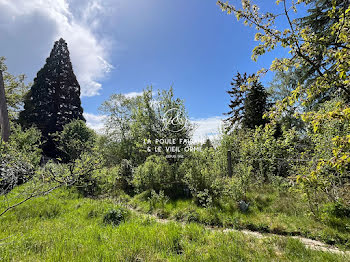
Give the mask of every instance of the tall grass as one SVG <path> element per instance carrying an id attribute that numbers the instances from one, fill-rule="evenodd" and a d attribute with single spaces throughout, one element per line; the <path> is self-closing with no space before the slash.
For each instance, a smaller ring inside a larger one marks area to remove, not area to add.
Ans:
<path id="1" fill-rule="evenodd" d="M 265 186 L 248 192 L 247 198 L 250 203 L 249 211 L 244 213 L 240 211 L 236 202 L 229 199 L 223 199 L 217 205 L 206 208 L 200 207 L 196 205 L 189 199 L 181 199 L 168 201 L 164 206 L 159 205 L 150 210 L 147 201 L 141 194 L 133 198 L 130 203 L 145 213 L 152 212 L 162 218 L 167 218 L 187 222 L 197 222 L 201 224 L 213 226 L 226 227 L 238 229 L 247 229 L 262 232 L 268 232 L 283 235 L 298 235 L 323 241 L 328 244 L 335 244 L 342 248 L 350 249 L 350 217 L 336 217 L 329 212 L 325 213 L 322 220 L 315 219 L 309 212 L 307 205 L 300 196 L 293 192 L 283 191 L 281 192 L 271 186 Z"/>
<path id="2" fill-rule="evenodd" d="M 186 226 L 175 223 L 162 224 L 144 216 L 133 214 L 117 226 L 103 222 L 104 216 L 109 210 L 119 208 L 110 200 L 96 200 L 79 197 L 70 191 L 62 189 L 48 196 L 38 198 L 9 212 L 4 216 L 0 218 L 0 261 L 122 261 L 272 261 L 344 261 L 345 258 L 338 255 L 306 249 L 303 244 L 294 239 L 282 239 L 274 238 L 258 239 L 239 233 L 210 232 L 200 225 L 192 223 Z"/>

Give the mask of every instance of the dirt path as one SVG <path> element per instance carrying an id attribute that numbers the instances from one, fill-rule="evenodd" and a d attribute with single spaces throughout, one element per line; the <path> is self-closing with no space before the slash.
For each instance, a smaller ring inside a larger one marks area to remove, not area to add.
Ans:
<path id="1" fill-rule="evenodd" d="M 275 236 L 283 238 L 289 237 L 300 240 L 307 248 L 314 250 L 341 254 L 350 256 L 350 251 L 343 251 L 338 248 L 334 246 L 331 246 L 319 241 L 310 239 L 304 237 L 298 236 L 284 236 L 276 234 L 270 233 L 261 233 L 256 231 L 244 230 L 240 230 L 228 228 L 215 227 L 207 226 L 201 224 L 205 229 L 212 231 L 219 231 L 223 233 L 236 232 L 240 232 L 247 235 L 252 236 L 256 238 L 263 238 Z M 174 222 L 185 226 L 186 224 L 185 222 L 181 222 L 174 220 L 168 219 L 164 219 L 160 218 L 153 214 L 147 214 L 134 208 L 130 206 L 125 206 L 130 210 L 135 213 L 139 214 L 153 218 L 156 222 L 164 224 L 167 223 Z"/>

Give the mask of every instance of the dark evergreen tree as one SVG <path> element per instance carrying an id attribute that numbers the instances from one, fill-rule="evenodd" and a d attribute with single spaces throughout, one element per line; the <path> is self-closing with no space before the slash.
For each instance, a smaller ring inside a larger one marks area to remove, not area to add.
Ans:
<path id="1" fill-rule="evenodd" d="M 247 74 L 245 73 L 242 75 L 238 72 L 236 76 L 232 78 L 231 86 L 232 86 L 231 90 L 227 91 L 231 98 L 229 106 L 230 107 L 230 111 L 229 112 L 224 114 L 230 116 L 224 121 L 227 125 L 227 131 L 230 131 L 234 126 L 234 125 L 239 123 L 242 121 L 244 114 L 244 102 L 246 94 L 241 88 L 241 86 L 245 84 L 247 81 Z"/>
<path id="2" fill-rule="evenodd" d="M 265 125 L 266 121 L 263 117 L 264 113 L 268 110 L 267 97 L 267 92 L 263 86 L 260 82 L 254 81 L 249 89 L 248 89 L 246 97 L 244 101 L 244 113 L 243 117 L 242 122 L 243 127 L 254 129 L 256 126 Z"/>
<path id="3" fill-rule="evenodd" d="M 201 148 L 204 149 L 208 149 L 213 148 L 213 146 L 211 141 L 208 137 L 204 143 L 203 143 Z"/>
<path id="4" fill-rule="evenodd" d="M 38 72 L 33 84 L 25 99 L 24 109 L 20 114 L 19 120 L 24 127 L 29 127 L 33 125 L 37 126 L 41 131 L 44 139 L 43 144 L 43 151 L 46 156 L 53 157 L 57 157 L 57 152 L 51 134 L 62 131 L 64 125 L 69 123 L 75 119 L 85 120 L 83 116 L 83 110 L 81 106 L 80 95 L 80 86 L 73 71 L 72 65 L 70 59 L 67 43 L 62 38 L 55 42 L 54 46 L 43 68 Z"/>
<path id="5" fill-rule="evenodd" d="M 334 1 L 326 0 L 315 0 L 310 2 L 310 7 L 308 10 L 308 15 L 299 19 L 302 26 L 310 26 L 315 33 L 320 33 L 330 36 L 331 28 L 334 23 L 338 22 L 340 18 L 337 16 L 329 16 L 329 12 L 333 9 L 338 10 L 342 10 L 346 11 L 346 9 L 349 5 L 349 0 L 332 0 Z"/>
<path id="6" fill-rule="evenodd" d="M 231 83 L 232 89 L 226 92 L 231 96 L 231 100 L 229 105 L 230 111 L 225 114 L 230 116 L 225 120 L 227 127 L 227 132 L 233 129 L 235 125 L 240 125 L 246 128 L 252 128 L 252 130 L 256 126 L 264 125 L 267 121 L 263 118 L 263 114 L 267 111 L 268 107 L 267 97 L 268 95 L 265 89 L 261 83 L 257 81 L 253 81 L 252 83 L 248 83 L 248 78 L 254 76 L 248 76 L 245 72 L 242 76 L 239 72 L 233 79 Z M 244 86 L 248 87 L 244 89 L 241 88 Z"/>

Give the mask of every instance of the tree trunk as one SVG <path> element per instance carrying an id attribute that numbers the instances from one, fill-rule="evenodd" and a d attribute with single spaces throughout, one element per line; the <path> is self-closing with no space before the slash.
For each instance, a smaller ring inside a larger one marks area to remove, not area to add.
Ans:
<path id="1" fill-rule="evenodd" d="M 2 141 L 7 142 L 9 138 L 10 132 L 10 127 L 8 115 L 6 99 L 5 94 L 5 90 L 2 72 L 2 70 L 0 70 L 0 122 L 1 140 L 4 140 Z"/>

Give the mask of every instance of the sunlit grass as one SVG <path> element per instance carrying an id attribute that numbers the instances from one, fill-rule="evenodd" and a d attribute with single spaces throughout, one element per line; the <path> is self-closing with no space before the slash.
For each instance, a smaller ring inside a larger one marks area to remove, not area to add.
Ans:
<path id="1" fill-rule="evenodd" d="M 160 217 L 165 218 L 188 222 L 195 222 L 206 225 L 232 228 L 239 229 L 247 229 L 255 231 L 273 233 L 283 235 L 299 235 L 320 240 L 328 244 L 335 244 L 342 248 L 350 248 L 350 218 L 346 217 L 339 218 L 327 213 L 320 219 L 316 219 L 309 211 L 307 204 L 296 193 L 284 192 L 278 192 L 270 187 L 266 187 L 250 191 L 247 196 L 251 204 L 248 212 L 244 213 L 239 210 L 237 203 L 229 199 L 222 200 L 215 206 L 207 208 L 198 207 L 191 199 L 181 199 L 168 201 L 163 207 L 159 206 L 150 210 L 150 206 L 146 198 L 140 195 L 133 198 L 130 203 L 144 212 L 152 212 Z"/>
<path id="2" fill-rule="evenodd" d="M 78 197 L 75 193 L 62 189 L 48 196 L 37 198 L 17 208 L 0 218 L 0 237 L 1 241 L 0 250 L 1 261 L 159 261 L 300 261 L 344 261 L 344 257 L 337 255 L 323 252 L 308 250 L 300 241 L 293 239 L 267 238 L 259 239 L 239 233 L 211 232 L 199 224 L 191 223 L 185 226 L 174 222 L 162 224 L 144 216 L 133 213 L 125 221 L 117 226 L 102 223 L 104 215 L 109 210 L 117 207 L 112 200 L 96 200 Z M 170 203 L 165 207 L 171 209 L 173 204 L 182 209 L 191 204 L 188 200 L 176 203 Z"/>

